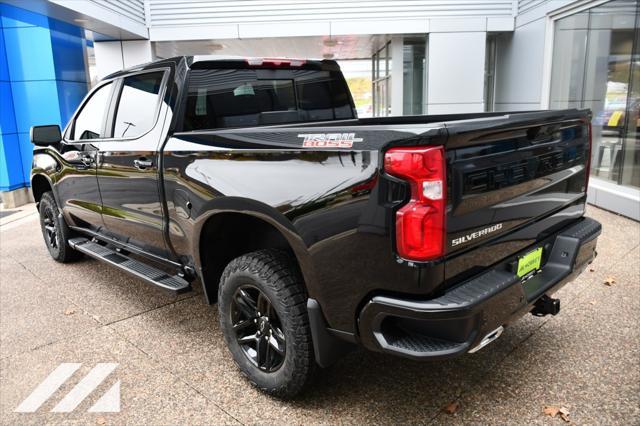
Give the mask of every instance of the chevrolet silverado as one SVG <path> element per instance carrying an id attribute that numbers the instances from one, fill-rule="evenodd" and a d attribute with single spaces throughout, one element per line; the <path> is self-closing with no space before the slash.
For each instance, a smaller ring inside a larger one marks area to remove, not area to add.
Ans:
<path id="1" fill-rule="evenodd" d="M 505 327 L 529 311 L 535 315 L 558 314 L 561 301 L 550 296 L 577 276 L 594 258 L 601 224 L 584 216 L 591 153 L 590 110 L 502 112 L 358 119 L 345 79 L 335 61 L 189 56 L 162 60 L 109 75 L 92 89 L 62 132 L 57 125 L 33 126 L 31 136 L 34 152 L 31 180 L 46 245 L 54 260 L 65 263 L 87 255 L 131 273 L 147 283 L 175 294 L 190 291 L 197 280 L 209 304 L 217 303 L 220 327 L 235 363 L 254 385 L 278 397 L 293 397 L 308 384 L 316 366 L 327 367 L 354 346 L 417 360 L 441 359 L 474 352 L 497 339 Z"/>

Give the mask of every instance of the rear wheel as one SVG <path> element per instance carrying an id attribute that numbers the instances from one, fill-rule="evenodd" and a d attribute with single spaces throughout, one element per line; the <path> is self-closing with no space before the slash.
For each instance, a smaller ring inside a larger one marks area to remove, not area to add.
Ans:
<path id="1" fill-rule="evenodd" d="M 247 254 L 235 259 L 226 267 L 221 279 L 218 297 L 220 324 L 227 344 L 235 362 L 241 371 L 255 386 L 272 395 L 285 398 L 293 397 L 302 390 L 312 376 L 315 365 L 309 322 L 306 307 L 306 294 L 300 273 L 290 256 L 283 251 L 268 249 Z"/>
<path id="2" fill-rule="evenodd" d="M 67 225 L 64 219 L 60 213 L 52 193 L 50 191 L 43 194 L 39 204 L 40 222 L 43 235 L 46 245 L 52 258 L 57 261 L 64 263 L 76 260 L 83 255 L 79 252 L 72 249 L 68 244 L 68 240 L 71 238 L 72 232 Z"/>

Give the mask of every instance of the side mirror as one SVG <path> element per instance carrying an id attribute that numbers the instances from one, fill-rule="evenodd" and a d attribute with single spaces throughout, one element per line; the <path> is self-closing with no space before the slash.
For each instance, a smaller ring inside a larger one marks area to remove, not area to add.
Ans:
<path id="1" fill-rule="evenodd" d="M 44 125 L 42 126 L 32 126 L 30 130 L 30 135 L 31 143 L 38 146 L 46 146 L 58 143 L 62 140 L 61 131 L 59 125 Z"/>

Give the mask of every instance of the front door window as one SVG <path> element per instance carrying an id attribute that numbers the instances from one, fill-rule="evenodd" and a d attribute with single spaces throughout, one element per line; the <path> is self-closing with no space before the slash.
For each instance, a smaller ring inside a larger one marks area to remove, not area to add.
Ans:
<path id="1" fill-rule="evenodd" d="M 102 137 L 103 126 L 111 95 L 112 83 L 108 83 L 98 89 L 92 94 L 87 102 L 83 106 L 81 110 L 76 116 L 70 137 L 71 140 L 77 140 L 96 139 Z"/>

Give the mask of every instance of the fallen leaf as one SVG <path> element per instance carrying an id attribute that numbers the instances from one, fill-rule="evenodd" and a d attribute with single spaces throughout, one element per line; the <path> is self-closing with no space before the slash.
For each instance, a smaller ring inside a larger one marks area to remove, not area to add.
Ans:
<path id="1" fill-rule="evenodd" d="M 64 315 L 68 316 L 76 313 L 75 309 L 71 308 L 68 308 L 64 310 Z"/>
<path id="2" fill-rule="evenodd" d="M 554 418 L 559 414 L 563 421 L 568 422 L 570 422 L 569 418 L 569 414 L 570 414 L 567 408 L 563 406 L 562 407 L 552 406 L 545 406 L 543 410 L 544 414 Z"/>
<path id="3" fill-rule="evenodd" d="M 459 402 L 457 401 L 452 401 L 444 408 L 444 412 L 451 415 L 455 414 L 459 406 Z"/>
<path id="4" fill-rule="evenodd" d="M 99 417 L 98 419 L 97 417 L 96 424 L 101 425 L 105 425 L 106 423 L 106 419 L 103 417 Z"/>
<path id="5" fill-rule="evenodd" d="M 560 410 L 558 407 L 552 406 L 545 406 L 543 410 L 544 414 L 549 416 L 554 417 L 557 415 Z"/>
<path id="6" fill-rule="evenodd" d="M 611 286 L 616 283 L 616 281 L 615 277 L 609 276 L 604 282 L 605 285 L 610 286 Z"/>

